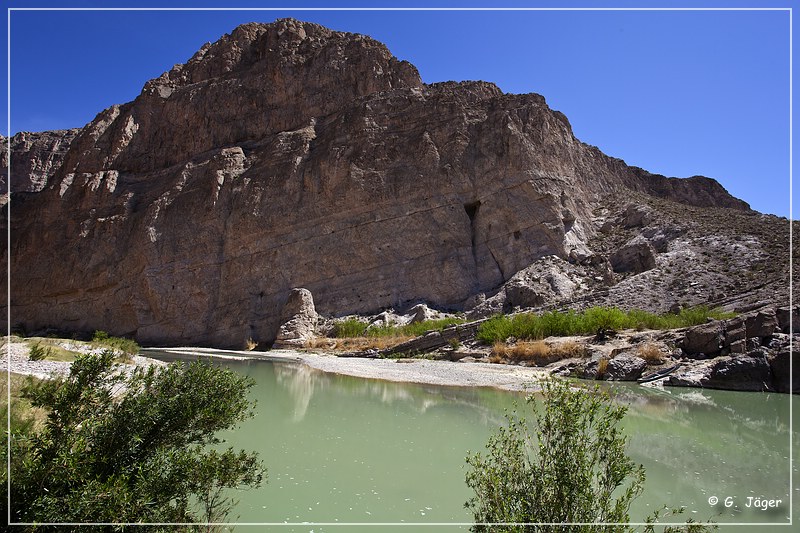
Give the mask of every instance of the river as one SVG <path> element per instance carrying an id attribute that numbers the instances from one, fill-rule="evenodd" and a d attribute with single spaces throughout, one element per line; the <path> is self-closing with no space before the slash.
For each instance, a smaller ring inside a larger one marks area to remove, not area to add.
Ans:
<path id="1" fill-rule="evenodd" d="M 268 482 L 260 489 L 236 493 L 239 501 L 231 518 L 240 523 L 316 523 L 280 531 L 343 531 L 323 523 L 470 523 L 471 516 L 463 504 L 471 495 L 464 481 L 466 453 L 482 450 L 491 432 L 504 422 L 505 409 L 526 409 L 523 394 L 486 388 L 448 387 L 372 380 L 322 372 L 300 364 L 247 360 L 219 363 L 256 380 L 251 397 L 257 401 L 256 415 L 235 431 L 223 435 L 230 447 L 258 450 L 268 469 Z M 794 401 L 794 428 L 798 422 L 798 399 L 789 395 L 671 388 L 654 390 L 631 384 L 607 385 L 618 401 L 630 406 L 624 424 L 629 440 L 629 455 L 647 471 L 645 490 L 631 508 L 631 520 L 637 522 L 664 505 L 687 508 L 680 519 L 712 520 L 718 523 L 748 523 L 746 531 L 775 531 L 775 527 L 761 524 L 785 524 L 789 521 L 790 479 L 789 455 L 790 401 Z M 468 526 L 430 527 L 434 531 L 468 530 Z M 774 503 L 763 511 L 758 500 Z M 794 488 L 795 514 L 800 490 Z"/>

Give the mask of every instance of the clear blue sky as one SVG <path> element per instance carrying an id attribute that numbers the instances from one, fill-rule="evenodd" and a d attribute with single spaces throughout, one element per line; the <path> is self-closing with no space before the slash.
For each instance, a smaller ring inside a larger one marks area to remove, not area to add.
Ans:
<path id="1" fill-rule="evenodd" d="M 216 40 L 239 24 L 252 21 L 267 22 L 287 16 L 317 22 L 336 30 L 364 33 L 385 43 L 393 54 L 416 65 L 424 82 L 479 79 L 494 82 L 506 93 L 542 93 L 551 107 L 567 114 L 577 137 L 610 155 L 653 172 L 681 178 L 698 174 L 717 178 L 732 194 L 749 202 L 756 211 L 789 216 L 789 13 L 785 11 L 543 11 L 349 12 L 283 11 L 137 11 L 11 11 L 11 132 L 81 127 L 107 106 L 134 100 L 146 81 L 187 60 L 204 42 Z M 4 6 L 178 7 L 225 6 L 221 1 L 58 2 L 5 0 Z M 506 2 L 509 7 L 573 6 L 656 7 L 674 3 L 622 2 Z M 765 2 L 711 2 L 703 6 L 751 7 Z M 271 2 L 239 0 L 230 5 L 267 7 Z M 489 2 L 464 1 L 440 6 L 490 6 Z M 343 2 L 336 6 L 387 6 L 391 4 Z M 771 7 L 794 7 L 795 1 L 777 1 Z M 1 122 L 4 135 L 8 130 L 5 105 Z M 304 6 L 334 5 L 330 2 L 305 2 Z M 795 199 L 794 219 L 800 211 Z"/>

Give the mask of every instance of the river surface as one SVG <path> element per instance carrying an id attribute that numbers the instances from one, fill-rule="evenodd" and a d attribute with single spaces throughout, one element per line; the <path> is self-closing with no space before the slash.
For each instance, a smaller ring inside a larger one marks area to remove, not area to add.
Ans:
<path id="1" fill-rule="evenodd" d="M 225 433 L 226 445 L 259 452 L 268 469 L 268 482 L 258 490 L 237 492 L 239 503 L 230 517 L 240 523 L 317 523 L 309 526 L 283 527 L 281 531 L 342 531 L 347 529 L 318 523 L 470 523 L 472 517 L 463 505 L 471 494 L 464 481 L 466 453 L 483 450 L 489 435 L 504 422 L 504 410 L 525 407 L 522 394 L 483 388 L 449 387 L 379 381 L 325 373 L 297 364 L 262 361 L 216 361 L 255 380 L 252 397 L 257 403 L 255 416 L 233 432 Z M 681 519 L 752 524 L 742 528 L 720 528 L 742 531 L 787 531 L 791 528 L 755 524 L 786 524 L 790 516 L 790 401 L 794 401 L 794 428 L 798 428 L 798 399 L 787 395 L 672 388 L 653 390 L 631 384 L 609 386 L 618 401 L 630 406 L 624 423 L 629 439 L 629 455 L 647 469 L 645 491 L 632 505 L 630 516 L 635 523 L 665 505 L 687 508 Z M 437 531 L 468 530 L 467 525 L 423 528 Z M 778 502 L 766 510 L 756 509 L 757 499 Z M 800 490 L 794 489 L 795 525 Z M 795 438 L 794 456 L 796 466 L 798 446 Z M 795 465 L 794 484 L 798 487 Z"/>

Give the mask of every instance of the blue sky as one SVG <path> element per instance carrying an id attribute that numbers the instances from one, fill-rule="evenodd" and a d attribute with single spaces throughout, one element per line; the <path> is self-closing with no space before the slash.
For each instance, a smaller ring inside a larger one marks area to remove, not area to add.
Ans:
<path id="1" fill-rule="evenodd" d="M 11 38 L 11 132 L 81 127 L 107 106 L 135 99 L 146 81 L 187 60 L 204 42 L 216 40 L 239 24 L 252 21 L 268 22 L 286 16 L 317 22 L 337 30 L 365 33 L 385 43 L 394 55 L 417 65 L 424 82 L 480 79 L 496 83 L 506 93 L 542 93 L 551 107 L 567 115 L 579 140 L 598 146 L 604 153 L 653 172 L 680 177 L 700 174 L 718 179 L 730 192 L 761 212 L 789 216 L 789 46 L 789 12 L 778 11 L 281 11 L 12 11 L 10 16 Z M 145 7 L 149 5 L 186 7 L 223 6 L 221 2 L 47 2 L 6 0 L 6 6 Z M 502 4 L 509 7 L 573 6 L 658 7 L 654 2 L 517 2 Z M 702 6 L 752 6 L 758 2 L 711 2 Z M 489 6 L 489 2 L 438 3 L 448 7 Z M 7 109 L 2 109 L 2 133 L 8 133 Z M 793 7 L 794 1 L 770 3 L 773 7 Z M 247 8 L 253 2 L 241 1 L 229 4 Z M 305 2 L 307 7 L 332 4 Z M 352 1 L 337 6 L 360 6 Z M 800 209 L 794 201 L 794 219 Z"/>

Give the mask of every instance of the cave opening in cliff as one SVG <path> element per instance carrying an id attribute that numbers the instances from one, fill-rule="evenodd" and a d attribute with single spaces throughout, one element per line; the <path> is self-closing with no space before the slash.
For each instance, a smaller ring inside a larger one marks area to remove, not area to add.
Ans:
<path id="1" fill-rule="evenodd" d="M 482 202 L 478 201 L 473 202 L 464 204 L 464 208 L 466 213 L 470 220 L 473 224 L 477 215 L 479 207 L 480 207 L 481 203 Z"/>

